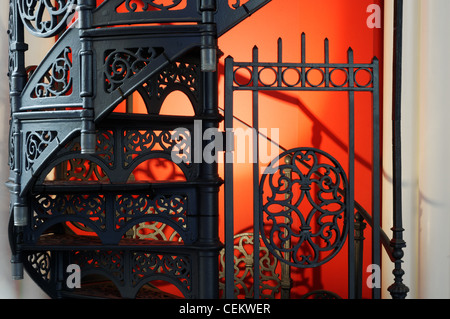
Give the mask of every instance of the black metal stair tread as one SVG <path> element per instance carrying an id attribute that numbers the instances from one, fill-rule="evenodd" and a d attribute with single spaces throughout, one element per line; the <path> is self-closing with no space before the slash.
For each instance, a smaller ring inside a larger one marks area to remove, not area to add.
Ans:
<path id="1" fill-rule="evenodd" d="M 89 236 L 65 234 L 47 234 L 40 237 L 36 244 L 23 244 L 21 248 L 24 250 L 62 250 L 72 249 L 76 250 L 91 249 L 112 250 L 135 249 L 140 250 L 147 249 L 156 250 L 187 249 L 187 246 L 183 243 L 174 241 L 152 240 L 140 239 L 124 238 L 117 244 L 104 244 L 97 236 Z"/>
<path id="2" fill-rule="evenodd" d="M 153 123 L 159 123 L 163 122 L 171 124 L 182 123 L 193 123 L 194 120 L 216 120 L 221 121 L 224 117 L 219 113 L 216 115 L 199 115 L 193 116 L 171 115 L 148 114 L 126 113 L 113 112 L 108 115 L 105 119 L 98 123 L 99 127 L 107 126 L 119 122 L 122 126 L 125 121 L 132 124 L 129 125 L 135 128 L 142 125 L 146 126 Z"/>
<path id="3" fill-rule="evenodd" d="M 61 294 L 63 298 L 96 299 L 123 299 L 118 290 L 111 281 L 101 281 L 99 282 L 94 282 L 82 283 L 80 288 L 75 289 L 72 291 L 62 291 Z M 138 294 L 134 299 L 183 299 L 180 297 L 160 290 L 147 285 L 145 285 L 140 289 Z"/>
<path id="4" fill-rule="evenodd" d="M 71 193 L 79 191 L 123 191 L 128 192 L 133 191 L 157 189 L 164 188 L 179 188 L 196 186 L 212 182 L 192 181 L 136 181 L 125 183 L 113 183 L 97 181 L 47 181 L 42 184 L 34 186 L 34 192 L 64 192 Z"/>
<path id="5" fill-rule="evenodd" d="M 166 188 L 177 188 L 203 186 L 219 186 L 224 182 L 220 177 L 216 180 L 206 180 L 178 181 L 175 180 L 171 181 L 134 181 L 126 183 L 113 183 L 97 181 L 45 181 L 43 184 L 35 185 L 33 189 L 34 192 L 55 192 L 59 193 L 63 192 L 70 193 L 82 191 L 125 191 L 125 192 Z"/>

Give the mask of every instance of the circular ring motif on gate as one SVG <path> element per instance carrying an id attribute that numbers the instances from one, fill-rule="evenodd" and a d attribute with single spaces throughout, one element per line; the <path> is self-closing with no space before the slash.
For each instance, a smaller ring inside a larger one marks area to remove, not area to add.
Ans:
<path id="1" fill-rule="evenodd" d="M 355 84 L 357 87 L 366 88 L 373 84 L 373 76 L 372 71 L 368 68 L 359 68 L 354 70 L 354 80 Z"/>
<path id="2" fill-rule="evenodd" d="M 260 214 L 259 219 L 261 236 L 266 246 L 272 254 L 282 261 L 290 265 L 301 268 L 309 268 L 318 266 L 331 260 L 340 250 L 344 244 L 347 235 L 349 214 L 347 200 L 347 179 L 344 171 L 339 163 L 328 154 L 320 150 L 312 148 L 296 148 L 284 152 L 271 162 L 262 175 L 260 183 Z"/>

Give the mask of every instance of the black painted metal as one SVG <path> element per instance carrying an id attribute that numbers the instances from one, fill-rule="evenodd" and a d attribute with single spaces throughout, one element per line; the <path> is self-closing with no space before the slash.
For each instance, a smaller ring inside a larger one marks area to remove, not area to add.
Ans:
<path id="1" fill-rule="evenodd" d="M 405 299 L 410 289 L 403 283 L 404 270 L 402 268 L 402 259 L 404 254 L 403 249 L 406 245 L 403 238 L 402 205 L 402 176 L 401 167 L 402 163 L 401 156 L 401 110 L 402 78 L 402 60 L 403 8 L 403 0 L 397 0 L 394 4 L 394 52 L 393 75 L 393 105 L 392 116 L 393 142 L 393 182 L 394 192 L 393 190 L 394 205 L 393 228 L 392 226 L 393 236 L 391 243 L 395 266 L 393 272 L 395 278 L 393 283 L 388 289 L 394 299 Z"/>
<path id="2" fill-rule="evenodd" d="M 173 283 L 186 298 L 217 298 L 219 294 L 219 252 L 223 245 L 219 241 L 218 216 L 220 180 L 217 163 L 198 162 L 191 159 L 208 145 L 201 138 L 206 129 L 217 129 L 222 117 L 218 111 L 217 38 L 267 4 L 271 0 L 250 0 L 245 3 L 213 0 L 184 1 L 175 0 L 170 4 L 161 4 L 153 0 L 142 0 L 140 4 L 129 0 L 107 0 L 97 7 L 95 0 L 60 0 L 57 8 L 48 1 L 10 0 L 9 29 L 9 66 L 11 115 L 9 160 L 10 176 L 7 186 L 11 194 L 9 234 L 12 253 L 13 279 L 23 279 L 23 267 L 38 285 L 53 298 L 121 298 L 172 297 L 147 284 L 155 279 Z M 363 219 L 373 228 L 373 263 L 380 265 L 380 241 L 386 244 L 387 238 L 380 228 L 380 166 L 378 62 L 376 58 L 369 64 L 354 64 L 352 50 L 348 50 L 348 63 L 330 63 L 328 57 L 328 41 L 325 39 L 325 63 L 306 63 L 305 36 L 302 35 L 301 63 L 283 63 L 282 58 L 282 42 L 278 42 L 278 59 L 276 63 L 260 63 L 256 46 L 251 63 L 235 63 L 231 57 L 225 60 L 225 124 L 227 140 L 233 136 L 233 91 L 253 91 L 251 127 L 259 134 L 258 96 L 261 92 L 275 90 L 316 91 L 347 91 L 349 98 L 349 166 L 345 171 L 333 157 L 320 150 L 301 148 L 288 150 L 279 145 L 288 159 L 311 169 L 324 164 L 344 181 L 336 187 L 336 196 L 343 197 L 341 214 L 346 221 L 340 235 L 349 242 L 349 298 L 361 298 Z M 373 97 L 373 206 L 370 215 L 354 200 L 354 95 L 361 91 L 371 92 Z M 261 240 L 253 240 L 253 251 L 264 249 L 290 267 L 315 267 L 328 260 L 299 259 L 292 241 L 279 248 L 264 232 L 264 200 L 259 172 L 260 166 L 257 161 L 253 167 L 254 234 L 261 234 Z M 400 175 L 399 124 L 400 86 L 395 88 L 394 133 L 394 154 L 396 190 L 396 205 L 390 255 L 395 264 L 395 284 L 389 288 L 393 297 L 404 298 L 408 290 L 402 283 L 401 261 L 403 250 L 399 182 Z M 233 145 L 225 144 L 225 298 L 234 297 Z M 173 154 L 178 155 L 181 182 L 168 181 L 156 183 L 150 179 L 137 184 L 132 181 L 132 172 L 142 163 L 156 158 L 174 162 Z M 58 37 L 58 40 L 38 66 L 27 66 L 25 56 L 28 46 L 25 42 L 25 31 L 36 37 Z M 174 89 L 184 92 L 193 106 L 194 116 L 159 115 L 163 101 Z M 82 291 L 68 289 L 66 266 L 76 264 L 94 281 L 86 281 Z M 148 114 L 112 113 L 116 106 L 131 99 L 134 92 L 138 92 L 146 105 Z M 401 85 L 401 1 L 396 1 L 396 85 Z M 259 69 L 272 68 L 278 76 L 274 83 L 262 83 Z M 252 74 L 247 84 L 240 84 L 235 77 L 235 68 L 248 68 Z M 365 86 L 355 82 L 355 74 L 360 70 L 369 71 L 372 80 Z M 334 70 L 344 70 L 348 81 L 340 85 L 333 83 L 331 76 Z M 322 71 L 324 81 L 313 85 L 308 78 L 308 69 Z M 295 69 L 299 76 L 298 83 L 286 83 L 283 71 Z M 259 288 L 264 280 L 255 275 L 252 298 L 263 298 Z M 336 298 L 332 292 L 314 291 L 303 297 Z M 311 164 L 307 159 L 318 154 L 332 162 Z M 139 228 L 151 229 L 151 240 L 140 239 Z M 85 236 L 75 235 L 66 227 L 67 223 L 89 234 Z M 260 254 L 253 254 L 254 273 L 259 274 Z M 284 278 L 283 296 L 289 296 L 289 278 Z M 79 17 L 73 25 L 66 24 L 77 11 Z M 175 138 L 170 134 L 180 127 L 185 129 Z M 330 257 L 339 252 L 342 242 L 338 242 Z M 380 289 L 373 289 L 374 298 L 380 298 Z M 201 119 L 202 126 L 199 131 L 194 124 Z M 190 138 L 194 142 L 188 149 L 186 140 Z M 254 143 L 254 153 L 258 154 L 258 143 Z M 286 162 L 287 171 L 296 168 Z M 55 174 L 52 180 L 46 179 L 49 174 Z M 296 213 L 291 209 L 285 216 Z"/>
<path id="3" fill-rule="evenodd" d="M 10 165 L 11 221 L 9 229 L 14 278 L 22 279 L 24 267 L 35 282 L 52 298 L 75 297 L 110 297 L 137 298 L 157 296 L 168 296 L 148 285 L 152 280 L 163 280 L 174 284 L 186 298 L 218 298 L 218 254 L 222 246 L 218 236 L 218 192 L 222 181 L 218 175 L 217 164 L 193 160 L 190 156 L 201 152 L 206 143 L 187 145 L 188 141 L 202 140 L 203 132 L 210 128 L 217 128 L 222 118 L 218 111 L 217 38 L 271 0 L 251 0 L 244 4 L 212 0 L 187 1 L 175 0 L 170 5 L 154 1 L 107 0 L 97 7 L 95 0 L 63 0 L 58 2 L 10 0 L 10 62 L 9 67 L 11 99 Z M 152 159 L 163 159 L 180 168 L 182 181 L 155 182 L 150 178 L 135 184 L 132 177 L 135 169 Z M 28 49 L 23 37 L 26 31 L 37 37 L 59 37 L 39 66 L 26 67 L 24 52 Z M 160 115 L 160 109 L 165 98 L 176 89 L 184 92 L 192 104 L 195 116 Z M 66 284 L 66 267 L 73 263 L 79 265 L 83 276 L 96 277 L 97 282 L 86 282 L 83 290 L 69 289 Z M 118 104 L 131 99 L 134 92 L 138 92 L 146 104 L 148 114 L 111 113 Z M 149 230 L 151 240 L 143 239 L 139 229 Z M 88 235 L 75 235 L 69 225 L 83 231 Z M 74 24 L 68 24 L 76 11 L 78 16 Z M 196 121 L 201 121 L 201 129 L 195 126 Z"/>
<path id="4" fill-rule="evenodd" d="M 285 169 L 296 170 L 295 165 L 279 164 L 280 159 L 289 154 L 292 160 L 313 171 L 317 167 L 325 166 L 342 180 L 347 180 L 342 184 L 336 185 L 336 196 L 342 196 L 346 200 L 341 203 L 345 222 L 341 240 L 348 240 L 348 275 L 349 279 L 348 298 L 357 298 L 361 296 L 361 246 L 362 234 L 358 231 L 358 237 L 355 239 L 354 213 L 356 208 L 360 218 L 361 207 L 354 200 L 354 138 L 355 134 L 354 121 L 354 93 L 365 91 L 373 93 L 373 197 L 372 218 L 370 224 L 373 229 L 373 263 L 380 266 L 380 214 L 379 210 L 380 200 L 380 160 L 378 59 L 374 58 L 371 64 L 354 64 L 352 48 L 348 50 L 348 63 L 338 64 L 329 63 L 328 40 L 324 40 L 325 52 L 325 63 L 306 63 L 305 35 L 302 34 L 301 63 L 283 63 L 281 38 L 278 43 L 278 60 L 274 63 L 258 62 L 258 48 L 254 48 L 252 62 L 235 62 L 231 56 L 225 60 L 225 127 L 230 135 L 233 130 L 233 95 L 235 91 L 253 91 L 253 116 L 251 125 L 258 133 L 258 93 L 266 91 L 341 91 L 348 92 L 349 136 L 349 144 L 348 155 L 349 165 L 345 173 L 340 167 L 339 163 L 333 159 L 333 165 L 316 162 L 312 164 L 308 161 L 319 153 L 326 158 L 334 158 L 320 150 L 299 148 L 292 150 L 286 150 L 279 146 L 284 152 L 272 162 L 272 173 L 263 174 L 260 182 L 258 161 L 254 163 L 253 191 L 260 194 L 260 198 L 253 199 L 255 208 L 253 234 L 261 234 L 266 247 L 282 262 L 295 267 L 317 267 L 328 260 L 316 260 L 312 255 L 297 255 L 301 246 L 291 242 L 288 250 L 280 244 L 275 244 L 273 234 L 266 238 L 265 229 L 268 211 L 266 207 L 277 191 L 274 185 L 280 185 L 281 181 L 288 181 L 281 172 Z M 226 155 L 225 172 L 225 296 L 230 299 L 234 297 L 234 246 L 231 242 L 234 236 L 233 197 L 233 166 L 231 162 L 233 158 L 233 146 L 229 147 Z M 303 221 L 301 225 L 302 232 L 291 229 L 287 230 L 289 240 L 306 236 L 311 236 L 310 225 Z M 284 216 L 289 220 L 291 214 L 304 214 L 286 200 L 278 201 L 278 206 L 290 207 L 286 211 L 275 214 L 277 217 Z M 331 75 L 335 70 L 343 70 L 347 75 L 345 83 L 339 85 L 333 82 Z M 271 69 L 276 75 L 276 80 L 272 83 L 264 83 L 260 76 L 263 69 Z M 322 82 L 318 84 L 311 83 L 308 78 L 309 70 L 319 70 L 323 76 Z M 296 70 L 299 80 L 295 83 L 288 83 L 283 75 L 286 70 Z M 356 74 L 361 71 L 369 72 L 371 80 L 365 84 L 357 83 Z M 278 181 L 268 182 L 271 187 L 272 194 L 264 195 L 263 188 L 265 180 L 274 178 L 274 174 L 278 174 Z M 303 192 L 309 193 L 307 182 L 311 172 L 303 176 L 303 181 L 291 181 L 287 184 L 305 183 Z M 259 254 L 254 253 L 253 274 L 259 274 Z M 246 69 L 250 75 L 248 79 L 243 80 L 237 78 L 238 69 Z M 253 297 L 259 298 L 259 276 L 255 275 Z M 258 138 L 253 134 L 254 144 L 253 154 L 258 154 Z M 289 224 L 273 225 L 276 233 L 289 226 Z M 375 287 L 373 291 L 373 298 L 380 298 L 380 289 Z M 331 245 L 336 250 L 330 255 L 330 259 L 338 252 L 341 245 Z M 254 240 L 254 251 L 259 251 L 259 241 Z M 289 193 L 290 185 L 281 193 Z M 284 254 L 289 252 L 289 259 L 284 259 Z"/>

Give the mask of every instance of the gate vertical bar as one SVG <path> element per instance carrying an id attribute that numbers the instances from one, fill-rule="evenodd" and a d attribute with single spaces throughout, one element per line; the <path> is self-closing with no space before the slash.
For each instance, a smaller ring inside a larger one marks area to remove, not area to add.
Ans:
<path id="1" fill-rule="evenodd" d="M 349 119 L 348 124 L 349 135 L 348 156 L 348 206 L 347 210 L 348 216 L 348 247 L 349 254 L 348 271 L 348 295 L 349 299 L 355 299 L 355 283 L 356 271 L 354 261 L 355 257 L 354 248 L 354 160 L 355 156 L 354 145 L 354 129 L 355 125 L 354 120 L 354 91 L 351 89 L 355 86 L 354 80 L 353 55 L 353 51 L 350 47 L 348 50 L 349 76 L 349 96 L 348 115 Z"/>
<path id="2" fill-rule="evenodd" d="M 380 180 L 381 176 L 380 161 L 380 110 L 379 87 L 379 62 L 377 58 L 374 58 L 372 63 L 373 65 L 373 73 L 372 77 L 373 87 L 373 91 L 372 95 L 373 101 L 373 160 L 372 177 L 373 181 L 372 200 L 372 218 L 373 222 L 372 229 L 372 260 L 375 265 L 381 266 L 381 241 L 380 236 L 381 232 L 380 221 L 380 210 L 381 198 L 380 194 L 381 190 L 381 184 Z M 381 287 L 373 287 L 372 296 L 375 299 L 381 299 Z"/>
<path id="3" fill-rule="evenodd" d="M 209 162 L 202 158 L 200 169 L 199 180 L 206 182 L 199 187 L 199 218 L 198 231 L 199 243 L 203 248 L 199 253 L 197 275 L 199 279 L 198 294 L 198 298 L 203 299 L 218 298 L 219 294 L 219 287 L 218 283 L 219 275 L 218 250 L 220 245 L 218 224 L 219 216 L 219 184 L 218 165 L 217 161 Z M 217 62 L 217 31 L 214 19 L 214 13 L 217 9 L 217 5 L 216 0 L 201 0 L 200 10 L 202 15 L 202 24 L 205 28 L 202 33 L 201 62 L 203 101 L 203 113 L 201 139 L 203 140 L 201 152 L 203 156 L 203 151 L 208 143 L 202 138 L 205 131 L 211 129 L 217 130 L 219 114 L 218 109 L 218 85 Z M 199 135 L 193 138 L 199 139 Z"/>
<path id="4" fill-rule="evenodd" d="M 226 144 L 224 170 L 224 210 L 225 214 L 224 218 L 225 252 L 225 267 L 224 271 L 225 275 L 225 298 L 230 299 L 234 298 L 234 214 L 234 199 L 233 184 L 234 180 L 233 176 L 234 172 L 233 167 L 233 151 L 234 147 L 233 124 L 233 83 L 234 81 L 233 66 L 234 61 L 232 57 L 227 57 L 225 60 L 225 72 L 224 113 L 224 124 L 226 135 Z"/>
<path id="5" fill-rule="evenodd" d="M 259 226 L 259 212 L 260 208 L 259 195 L 259 140 L 258 136 L 259 128 L 259 113 L 258 106 L 259 102 L 258 97 L 258 79 L 259 75 L 258 68 L 258 49 L 255 45 L 253 49 L 253 59 L 252 82 L 254 89 L 252 93 L 252 115 L 253 137 L 253 193 L 254 205 L 253 209 L 254 213 L 253 221 L 254 225 L 254 247 L 253 251 L 254 259 L 253 269 L 254 286 L 253 284 L 254 292 L 254 299 L 259 299 L 260 276 L 259 261 L 260 258 L 259 253 L 260 247 L 259 235 L 260 231 Z"/>

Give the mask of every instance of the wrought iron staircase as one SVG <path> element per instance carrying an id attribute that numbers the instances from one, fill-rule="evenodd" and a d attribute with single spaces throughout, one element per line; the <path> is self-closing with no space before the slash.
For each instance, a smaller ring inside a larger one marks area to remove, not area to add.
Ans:
<path id="1" fill-rule="evenodd" d="M 194 137 L 194 120 L 202 120 L 204 128 L 217 127 L 222 118 L 217 109 L 217 38 L 268 2 L 264 0 L 253 0 L 242 5 L 238 2 L 231 7 L 227 1 L 150 1 L 108 0 L 97 5 L 95 0 L 43 1 L 25 1 L 10 0 L 10 85 L 11 89 L 10 178 L 7 184 L 11 194 L 11 221 L 9 227 L 14 278 L 21 279 L 23 266 L 35 282 L 51 297 L 108 297 L 139 298 L 147 296 L 169 296 L 149 285 L 152 280 L 164 280 L 173 284 L 186 298 L 213 298 L 218 296 L 218 256 L 221 246 L 217 233 L 217 195 L 222 182 L 217 173 L 217 165 L 181 161 L 182 181 L 156 182 L 150 178 L 134 182 L 133 172 L 141 164 L 152 159 L 171 161 L 173 154 L 184 147 L 181 133 Z M 26 68 L 24 32 L 40 37 L 58 37 L 56 42 L 39 66 Z M 195 116 L 163 116 L 158 113 L 165 97 L 175 89 L 184 91 L 193 105 Z M 83 290 L 67 289 L 67 265 L 78 264 L 85 275 L 104 278 L 109 284 L 88 283 Z M 147 104 L 148 114 L 128 114 L 112 112 L 136 90 Z M 186 128 L 174 139 L 171 134 L 179 127 Z M 75 23 L 69 24 L 75 12 L 78 16 Z M 147 230 L 145 241 L 142 229 Z"/>

